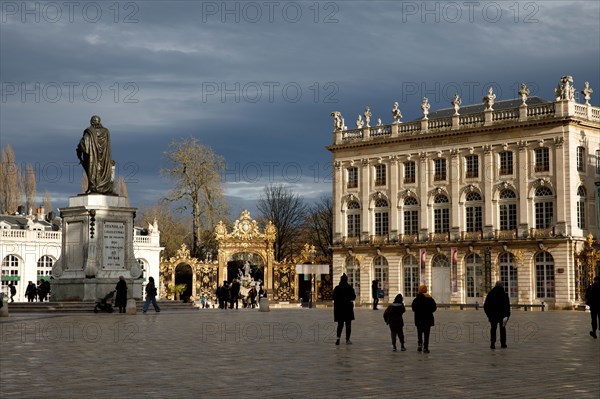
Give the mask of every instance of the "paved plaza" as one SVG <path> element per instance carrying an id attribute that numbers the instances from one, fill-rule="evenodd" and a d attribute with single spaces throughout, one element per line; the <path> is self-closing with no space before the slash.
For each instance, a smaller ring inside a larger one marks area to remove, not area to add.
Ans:
<path id="1" fill-rule="evenodd" d="M 333 311 L 329 309 L 272 309 L 269 313 L 246 309 L 222 311 L 217 309 L 125 315 L 115 314 L 15 314 L 0 320 L 0 398 L 189 398 L 193 397 L 232 398 L 387 398 L 410 397 L 441 398 L 461 397 L 554 398 L 599 398 L 600 391 L 600 341 L 589 337 L 589 313 L 561 311 L 537 312 L 514 311 L 508 326 L 508 349 L 489 350 L 487 321 L 482 310 L 438 310 L 429 355 L 416 352 L 416 335 L 410 310 L 405 316 L 406 352 L 391 352 L 389 331 L 382 318 L 382 310 L 357 309 L 352 336 L 352 345 L 335 346 Z"/>

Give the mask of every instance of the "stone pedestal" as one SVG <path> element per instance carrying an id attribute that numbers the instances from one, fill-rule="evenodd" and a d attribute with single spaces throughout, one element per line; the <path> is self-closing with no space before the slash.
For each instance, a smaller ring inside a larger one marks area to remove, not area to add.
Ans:
<path id="1" fill-rule="evenodd" d="M 128 299 L 127 301 L 126 314 L 129 315 L 134 315 L 137 313 L 136 300 L 134 299 Z"/>
<path id="2" fill-rule="evenodd" d="M 0 317 L 7 317 L 9 316 L 8 301 L 6 298 L 2 298 L 3 304 L 2 308 L 0 308 Z"/>
<path id="3" fill-rule="evenodd" d="M 115 289 L 119 276 L 124 276 L 128 286 L 128 295 L 132 297 L 141 291 L 142 279 L 140 278 L 142 271 L 135 257 L 133 243 L 135 208 L 127 207 L 125 197 L 94 194 L 69 197 L 69 207 L 60 209 L 63 225 L 61 256 L 55 264 L 52 272 L 54 279 L 51 284 L 52 301 L 74 301 L 95 300 L 103 297 L 109 292 Z"/>

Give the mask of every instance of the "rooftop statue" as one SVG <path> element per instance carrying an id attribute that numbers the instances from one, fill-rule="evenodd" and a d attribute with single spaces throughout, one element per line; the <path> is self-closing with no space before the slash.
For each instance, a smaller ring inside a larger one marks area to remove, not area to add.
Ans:
<path id="1" fill-rule="evenodd" d="M 589 85 L 589 82 L 586 81 L 584 84 L 584 90 L 583 88 L 581 92 L 584 96 L 585 102 L 588 105 L 591 98 L 591 96 L 590 96 L 593 92 Z"/>
<path id="2" fill-rule="evenodd" d="M 493 88 L 489 87 L 487 95 L 483 97 L 482 101 L 483 101 L 486 106 L 486 111 L 491 110 L 493 110 L 492 106 L 493 106 L 496 96 L 493 92 Z"/>
<path id="3" fill-rule="evenodd" d="M 114 178 L 113 166 L 114 162 L 111 157 L 110 133 L 108 129 L 102 126 L 100 117 L 95 115 L 91 117 L 90 126 L 86 128 L 76 150 L 78 158 L 86 173 L 88 182 L 88 186 L 86 194 L 114 194 L 113 188 Z"/>
<path id="4" fill-rule="evenodd" d="M 526 105 L 527 96 L 528 96 L 530 92 L 525 83 L 521 83 L 521 87 L 519 91 L 518 92 L 521 96 L 522 104 Z"/>
<path id="5" fill-rule="evenodd" d="M 392 109 L 392 113 L 394 121 L 395 124 L 400 123 L 400 119 L 402 118 L 402 115 L 399 108 L 399 103 L 397 102 L 395 102 L 393 107 Z"/>
<path id="6" fill-rule="evenodd" d="M 362 128 L 364 124 L 364 122 L 362 118 L 362 114 L 361 116 L 359 113 L 358 118 L 356 122 L 356 125 L 358 129 Z"/>
<path id="7" fill-rule="evenodd" d="M 370 127 L 370 121 L 372 114 L 369 107 L 367 106 L 365 109 L 364 115 L 365 119 L 366 127 Z"/>
<path id="8" fill-rule="evenodd" d="M 461 103 L 462 105 L 462 101 L 459 96 L 457 92 L 456 94 L 455 92 L 454 97 L 451 103 L 453 105 L 454 109 L 454 115 L 459 115 L 459 111 L 458 113 Z"/>
<path id="9" fill-rule="evenodd" d="M 344 124 L 344 120 L 340 111 L 335 111 L 331 113 L 331 115 L 334 119 L 334 131 L 340 131 L 345 129 Z"/>
<path id="10" fill-rule="evenodd" d="M 422 119 L 426 120 L 428 119 L 428 115 L 430 107 L 430 105 L 427 97 L 424 97 L 422 103 L 421 107 L 423 111 L 424 118 Z"/>

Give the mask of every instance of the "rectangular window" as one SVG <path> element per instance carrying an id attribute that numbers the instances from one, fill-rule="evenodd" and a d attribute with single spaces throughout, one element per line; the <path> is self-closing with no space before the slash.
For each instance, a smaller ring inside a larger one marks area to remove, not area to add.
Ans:
<path id="1" fill-rule="evenodd" d="M 499 206 L 500 216 L 500 230 L 512 230 L 516 229 L 517 225 L 517 221 L 516 212 L 517 211 L 516 204 L 502 204 Z"/>
<path id="2" fill-rule="evenodd" d="M 446 159 L 441 158 L 443 159 L 438 159 L 434 160 L 434 181 L 437 181 L 446 180 Z"/>
<path id="3" fill-rule="evenodd" d="M 600 174 L 600 150 L 599 150 L 597 151 L 596 152 L 596 174 Z"/>
<path id="4" fill-rule="evenodd" d="M 585 199 L 579 199 L 577 202 L 577 224 L 579 228 L 586 228 L 585 209 Z"/>
<path id="5" fill-rule="evenodd" d="M 478 170 L 479 172 L 479 161 L 478 163 L 479 157 L 476 155 L 470 155 L 466 157 L 466 178 L 475 178 L 479 177 Z"/>
<path id="6" fill-rule="evenodd" d="M 585 147 L 577 147 L 577 155 L 576 159 L 577 165 L 577 171 L 580 172 L 585 172 Z"/>
<path id="7" fill-rule="evenodd" d="M 500 160 L 500 175 L 512 175 L 513 173 L 513 155 L 512 151 L 504 151 L 499 154 Z"/>
<path id="8" fill-rule="evenodd" d="M 347 216 L 347 236 L 350 237 L 359 237 L 360 235 L 360 214 L 350 214 L 348 215 Z"/>
<path id="9" fill-rule="evenodd" d="M 404 163 L 405 172 L 404 170 L 404 183 L 415 183 L 416 181 L 416 163 L 413 161 L 408 161 Z"/>
<path id="10" fill-rule="evenodd" d="M 535 149 L 535 172 L 546 172 L 550 170 L 549 149 L 545 147 Z"/>
<path id="11" fill-rule="evenodd" d="M 552 227 L 553 223 L 553 202 L 539 202 L 535 204 L 535 208 L 536 228 L 547 228 Z"/>
<path id="12" fill-rule="evenodd" d="M 357 188 L 358 186 L 358 168 L 354 167 L 352 167 L 347 169 L 348 175 L 348 179 L 347 188 Z"/>
<path id="13" fill-rule="evenodd" d="M 385 186 L 386 184 L 386 165 L 378 164 L 380 165 L 375 165 L 375 185 L 378 186 Z"/>
<path id="14" fill-rule="evenodd" d="M 482 231 L 482 206 L 477 206 L 473 207 L 466 207 L 466 227 L 468 232 Z"/>
<path id="15" fill-rule="evenodd" d="M 434 229 L 435 233 L 444 233 L 449 232 L 449 209 L 445 208 L 439 209 L 434 209 Z"/>
<path id="16" fill-rule="evenodd" d="M 388 234 L 389 230 L 388 219 L 388 212 L 376 212 L 375 215 L 375 235 L 379 236 L 383 236 Z"/>
<path id="17" fill-rule="evenodd" d="M 418 234 L 418 210 L 411 210 L 409 211 L 404 211 L 404 234 L 409 235 L 414 235 Z"/>

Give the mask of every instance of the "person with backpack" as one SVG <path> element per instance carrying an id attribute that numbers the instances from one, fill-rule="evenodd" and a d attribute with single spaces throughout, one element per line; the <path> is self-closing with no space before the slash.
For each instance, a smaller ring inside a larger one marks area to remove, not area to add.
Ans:
<path id="1" fill-rule="evenodd" d="M 396 342 L 396 337 L 399 338 L 401 346 L 401 351 L 406 351 L 405 345 L 405 340 L 403 332 L 403 315 L 405 312 L 405 307 L 403 303 L 403 296 L 399 293 L 395 298 L 393 303 L 388 306 L 384 312 L 383 317 L 385 322 L 390 328 L 392 344 L 392 349 L 395 353 L 397 351 Z"/>

